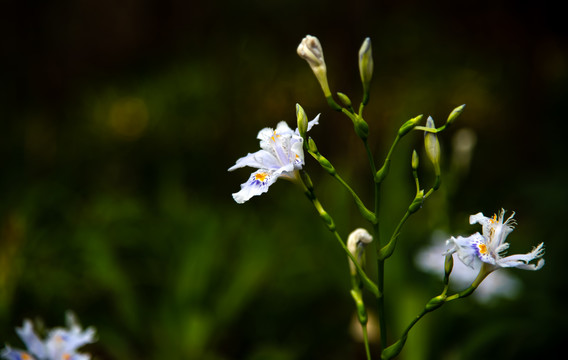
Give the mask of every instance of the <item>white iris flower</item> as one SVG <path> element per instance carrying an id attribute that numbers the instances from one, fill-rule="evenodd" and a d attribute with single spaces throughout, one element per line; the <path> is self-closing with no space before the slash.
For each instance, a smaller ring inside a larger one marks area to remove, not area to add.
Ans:
<path id="1" fill-rule="evenodd" d="M 91 357 L 87 354 L 77 353 L 77 349 L 84 345 L 95 341 L 95 328 L 88 328 L 83 331 L 72 314 L 68 312 L 67 317 L 67 324 L 68 328 L 55 328 L 50 330 L 45 340 L 41 340 L 34 330 L 30 320 L 24 320 L 23 326 L 15 330 L 27 347 L 27 351 L 15 350 L 7 345 L 0 354 L 2 358 L 10 360 L 89 360 Z"/>
<path id="2" fill-rule="evenodd" d="M 510 272 L 494 272 L 482 282 L 472 295 L 477 301 L 483 304 L 490 304 L 500 298 L 514 299 L 520 293 L 523 283 Z M 441 255 L 447 250 L 446 241 L 448 237 L 445 232 L 438 230 L 432 234 L 431 243 L 419 251 L 415 258 L 415 263 L 420 270 L 437 276 L 441 281 L 444 277 L 444 259 Z M 451 274 L 450 288 L 462 290 L 472 284 L 481 269 L 482 262 L 474 263 L 476 267 L 473 269 L 460 261 L 454 262 Z"/>
<path id="3" fill-rule="evenodd" d="M 527 254 L 519 254 L 503 257 L 502 254 L 509 248 L 509 244 L 505 242 L 506 238 L 513 230 L 517 222 L 513 219 L 514 213 L 504 222 L 504 215 L 505 211 L 502 209 L 499 215 L 495 215 L 491 218 L 486 217 L 481 213 L 470 216 L 470 224 L 478 223 L 482 225 L 482 235 L 478 232 L 466 238 L 459 236 L 457 238 L 451 237 L 446 243 L 452 247 L 445 254 L 450 254 L 457 253 L 460 260 L 466 265 L 473 268 L 480 262 L 487 264 L 490 268 L 489 272 L 499 268 L 507 268 L 512 267 L 527 270 L 538 270 L 542 268 L 545 262 L 542 258 L 544 254 L 544 243 L 540 244 Z M 536 264 L 530 262 L 534 260 L 539 260 Z"/>
<path id="4" fill-rule="evenodd" d="M 282 120 L 275 129 L 269 128 L 264 128 L 259 132 L 257 137 L 260 141 L 261 150 L 254 153 L 250 153 L 243 157 L 237 160 L 236 164 L 228 169 L 230 171 L 247 166 L 259 169 L 252 173 L 247 182 L 243 183 L 239 192 L 233 194 L 234 200 L 240 204 L 245 202 L 254 196 L 267 192 L 269 187 L 279 178 L 285 178 L 289 180 L 296 180 L 298 176 L 298 172 L 304 164 L 303 138 L 300 135 L 298 129 L 294 131 Z M 319 115 L 308 123 L 308 132 L 314 125 L 318 124 Z"/>

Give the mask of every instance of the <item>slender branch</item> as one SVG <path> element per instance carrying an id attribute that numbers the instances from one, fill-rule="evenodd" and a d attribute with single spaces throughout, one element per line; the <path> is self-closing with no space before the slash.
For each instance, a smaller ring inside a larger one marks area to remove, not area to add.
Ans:
<path id="1" fill-rule="evenodd" d="M 399 223 L 393 232 L 388 244 L 381 248 L 378 255 L 380 259 L 384 261 L 392 255 L 395 249 L 398 238 L 402 227 L 411 214 L 410 210 L 407 210 Z"/>
<path id="2" fill-rule="evenodd" d="M 333 234 L 349 258 L 354 264 L 364 286 L 367 289 L 377 297 L 379 293 L 377 285 L 368 277 L 356 258 L 348 249 L 345 243 L 335 228 L 335 224 L 330 215 L 326 212 L 313 191 L 313 187 L 309 186 L 302 180 L 301 183 L 304 189 L 306 195 L 310 200 L 324 222 L 328 228 Z"/>
<path id="3" fill-rule="evenodd" d="M 367 360 L 371 360 L 372 359 L 370 351 L 368 336 L 367 327 L 364 325 L 362 325 L 362 329 L 364 342 L 367 359 Z"/>
<path id="4" fill-rule="evenodd" d="M 384 161 L 382 166 L 376 173 L 375 177 L 375 181 L 379 183 L 382 183 L 388 174 L 390 167 L 390 163 L 392 154 L 394 150 L 394 149 L 402 137 L 398 134 L 397 135 L 390 148 Z"/>
<path id="5" fill-rule="evenodd" d="M 334 166 L 316 149 L 309 149 L 308 147 L 308 152 L 313 158 L 319 162 L 321 166 L 343 186 L 352 196 L 354 201 L 362 216 L 372 224 L 376 223 L 376 217 L 364 204 L 360 198 L 357 194 L 343 179 L 337 172 Z M 312 141 L 315 148 L 315 143 Z"/>

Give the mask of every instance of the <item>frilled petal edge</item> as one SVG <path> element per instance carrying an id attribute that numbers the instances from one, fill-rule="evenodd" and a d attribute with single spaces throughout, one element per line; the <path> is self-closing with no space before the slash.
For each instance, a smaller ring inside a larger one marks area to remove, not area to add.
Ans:
<path id="1" fill-rule="evenodd" d="M 233 193 L 233 197 L 236 202 L 240 204 L 244 203 L 254 196 L 260 195 L 268 191 L 269 187 L 274 183 L 275 183 L 278 177 L 273 172 L 269 172 L 264 170 L 259 170 L 253 173 L 252 173 L 247 182 L 241 184 L 241 189 L 238 193 Z"/>

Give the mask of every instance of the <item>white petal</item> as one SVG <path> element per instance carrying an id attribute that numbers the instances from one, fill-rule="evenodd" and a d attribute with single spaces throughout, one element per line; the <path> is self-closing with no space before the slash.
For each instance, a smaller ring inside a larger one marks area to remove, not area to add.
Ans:
<path id="1" fill-rule="evenodd" d="M 544 259 L 541 258 L 544 254 L 544 244 L 542 243 L 535 247 L 530 253 L 513 255 L 498 260 L 497 265 L 501 267 L 514 267 L 526 270 L 538 270 L 544 266 Z M 537 264 L 528 264 L 532 261 L 537 259 L 541 259 L 538 262 Z"/>
<path id="2" fill-rule="evenodd" d="M 294 168 L 299 169 L 301 169 L 304 163 L 304 159 L 303 142 L 299 141 L 292 144 L 291 151 L 291 162 L 294 166 Z"/>
<path id="3" fill-rule="evenodd" d="M 264 129 L 260 130 L 257 136 L 257 139 L 266 141 L 272 137 L 274 133 L 274 130 L 271 128 L 266 127 L 268 128 L 262 128 Z"/>
<path id="4" fill-rule="evenodd" d="M 489 223 L 490 219 L 484 216 L 482 212 L 480 212 L 476 214 L 470 216 L 469 220 L 472 225 L 476 223 L 480 223 L 478 224 L 484 225 Z"/>
<path id="5" fill-rule="evenodd" d="M 285 121 L 282 121 L 277 124 L 277 126 L 275 132 L 278 135 L 292 135 L 294 132 L 288 125 Z"/>
<path id="6" fill-rule="evenodd" d="M 447 241 L 448 246 L 452 244 L 455 246 L 453 248 L 448 250 L 446 254 L 457 252 L 458 258 L 467 266 L 471 268 L 475 268 L 475 262 L 482 260 L 479 253 L 478 246 L 481 242 L 482 245 L 485 241 L 485 240 L 481 234 L 476 233 L 466 238 L 459 236 L 457 238 L 453 237 Z"/>
<path id="7" fill-rule="evenodd" d="M 233 193 L 233 198 L 237 203 L 241 204 L 247 201 L 254 196 L 260 195 L 268 191 L 268 188 L 277 180 L 277 176 L 274 176 L 273 172 L 262 169 L 251 174 L 251 175 L 247 181 L 241 185 L 241 189 L 238 193 Z"/>
<path id="8" fill-rule="evenodd" d="M 237 160 L 236 164 L 229 168 L 228 171 L 232 171 L 238 168 L 246 167 L 247 166 L 255 168 L 273 169 L 280 169 L 281 165 L 276 158 L 276 157 L 269 152 L 264 150 L 260 150 L 254 153 L 250 153 L 243 157 Z"/>
<path id="9" fill-rule="evenodd" d="M 16 328 L 16 332 L 25 344 L 29 352 L 36 356 L 36 357 L 43 358 L 47 356 L 46 348 L 41 340 L 34 331 L 32 324 L 30 320 L 24 320 L 24 325 L 20 328 Z"/>

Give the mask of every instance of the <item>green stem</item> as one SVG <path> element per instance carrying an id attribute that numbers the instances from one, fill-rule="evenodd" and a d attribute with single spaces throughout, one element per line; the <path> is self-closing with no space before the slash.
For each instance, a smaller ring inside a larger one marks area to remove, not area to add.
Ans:
<path id="1" fill-rule="evenodd" d="M 363 140 L 364 144 L 367 154 L 370 166 L 371 172 L 372 170 L 373 177 L 376 176 L 376 167 L 374 159 L 367 140 Z"/>
<path id="2" fill-rule="evenodd" d="M 372 224 L 376 222 L 375 214 L 368 209 L 357 194 L 343 179 L 337 172 L 337 171 L 330 162 L 317 151 L 313 151 L 308 149 L 308 153 L 317 161 L 322 165 L 326 171 L 338 181 L 352 196 L 354 201 L 362 216 Z"/>
<path id="3" fill-rule="evenodd" d="M 369 345 L 368 334 L 366 325 L 363 325 L 362 323 L 362 329 L 364 342 L 367 359 L 367 360 L 371 360 L 370 346 Z"/>
<path id="4" fill-rule="evenodd" d="M 383 261 L 390 257 L 393 253 L 395 249 L 398 238 L 400 234 L 400 231 L 402 227 L 411 214 L 410 211 L 407 210 L 403 217 L 393 232 L 388 244 L 381 248 L 378 255 L 379 259 L 383 260 Z"/>
<path id="5" fill-rule="evenodd" d="M 363 203 L 362 201 L 352 188 L 336 173 L 333 176 L 338 182 L 344 186 L 347 191 L 351 194 L 362 216 L 373 225 L 376 221 L 376 217 L 374 213 L 369 210 Z"/>
<path id="6" fill-rule="evenodd" d="M 407 337 L 407 336 L 409 332 L 416 323 L 425 315 L 430 311 L 425 308 L 426 309 L 423 309 L 421 313 L 414 318 L 404 331 L 401 337 L 402 338 Z"/>
<path id="7" fill-rule="evenodd" d="M 364 286 L 367 289 L 377 297 L 379 294 L 377 285 L 368 277 L 356 258 L 348 249 L 345 243 L 335 228 L 335 224 L 332 218 L 325 210 L 317 198 L 312 188 L 307 187 L 305 183 L 301 181 L 303 187 L 306 195 L 310 200 L 320 216 L 328 228 L 333 234 L 349 258 L 354 264 Z"/>
<path id="8" fill-rule="evenodd" d="M 389 358 L 396 356 L 402 349 L 406 338 L 409 332 L 415 325 L 418 321 L 428 313 L 433 311 L 441 307 L 447 302 L 467 297 L 472 294 L 483 280 L 490 274 L 493 269 L 490 265 L 484 263 L 478 275 L 471 285 L 466 289 L 460 292 L 450 296 L 446 296 L 447 288 L 447 279 L 444 280 L 445 283 L 444 288 L 441 294 L 431 299 L 426 305 L 422 312 L 415 317 L 406 328 L 402 334 L 399 341 L 399 346 L 393 349 Z M 445 275 L 448 277 L 449 273 Z"/>
<path id="9" fill-rule="evenodd" d="M 377 262 L 378 274 L 377 287 L 378 285 L 377 306 L 377 314 L 379 322 L 380 338 L 380 348 L 382 353 L 386 346 L 387 342 L 387 329 L 385 316 L 384 295 L 384 260 L 378 259 Z M 379 244 L 376 245 L 379 246 Z"/>
<path id="10" fill-rule="evenodd" d="M 376 172 L 375 181 L 379 183 L 383 182 L 386 177 L 388 174 L 390 166 L 391 157 L 394 150 L 399 141 L 400 141 L 401 137 L 398 133 L 390 148 L 385 159 L 381 168 Z"/>

